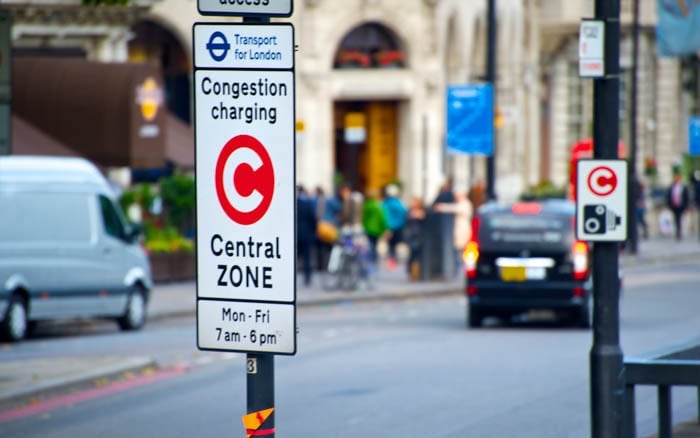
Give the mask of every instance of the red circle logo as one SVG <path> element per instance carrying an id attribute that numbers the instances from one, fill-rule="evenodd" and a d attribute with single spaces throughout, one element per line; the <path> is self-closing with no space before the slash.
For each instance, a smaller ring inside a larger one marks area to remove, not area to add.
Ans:
<path id="1" fill-rule="evenodd" d="M 607 196 L 614 192 L 618 183 L 616 174 L 610 167 L 604 166 L 599 166 L 592 169 L 587 178 L 587 185 L 593 194 L 600 196 Z"/>
<path id="2" fill-rule="evenodd" d="M 215 185 L 217 197 L 224 211 L 229 218 L 240 225 L 250 225 L 260 220 L 266 213 L 271 203 L 274 191 L 274 171 L 271 159 L 265 147 L 255 138 L 249 135 L 239 135 L 230 139 L 224 146 L 220 153 L 216 163 L 215 176 Z"/>

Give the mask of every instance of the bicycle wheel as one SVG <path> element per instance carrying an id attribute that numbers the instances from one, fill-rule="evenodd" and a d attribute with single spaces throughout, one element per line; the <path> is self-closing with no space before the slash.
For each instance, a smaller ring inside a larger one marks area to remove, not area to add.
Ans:
<path id="1" fill-rule="evenodd" d="M 326 271 L 322 273 L 321 282 L 322 287 L 326 290 L 336 290 L 340 288 L 340 273 L 342 265 L 343 248 L 338 245 L 334 245 L 331 250 L 329 257 L 328 265 Z"/>
<path id="2" fill-rule="evenodd" d="M 362 268 L 357 254 L 353 253 L 343 253 L 342 261 L 339 272 L 339 285 L 342 290 L 356 290 L 362 274 Z"/>

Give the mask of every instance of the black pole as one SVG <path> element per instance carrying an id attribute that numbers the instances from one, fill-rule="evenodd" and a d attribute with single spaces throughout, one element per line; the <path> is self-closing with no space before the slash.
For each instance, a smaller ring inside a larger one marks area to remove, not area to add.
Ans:
<path id="1" fill-rule="evenodd" d="M 593 335 L 593 344 L 590 353 L 591 397 L 591 437 L 596 438 L 616 438 L 622 435 L 622 418 L 625 383 L 622 352 L 619 342 L 619 263 L 617 242 L 595 242 L 593 249 L 593 292 L 594 296 Z M 594 81 L 594 159 L 616 159 L 618 155 L 619 129 L 619 84 L 620 0 L 595 0 L 595 19 L 605 21 L 604 42 L 604 54 L 605 76 Z"/>
<path id="2" fill-rule="evenodd" d="M 247 361 L 247 413 L 257 412 L 265 409 L 274 408 L 274 355 L 269 353 L 249 353 L 246 355 Z M 266 437 L 274 438 L 275 434 L 275 411 L 264 421 L 264 425 L 260 427 L 266 430 Z M 254 16 L 250 17 L 243 17 L 243 23 L 258 23 L 262 24 L 270 22 L 270 18 L 266 16 Z"/>
<path id="3" fill-rule="evenodd" d="M 631 96 L 630 119 L 630 140 L 628 184 L 628 252 L 631 254 L 638 254 L 638 229 L 639 224 L 637 218 L 637 199 L 644 194 L 639 192 L 637 169 L 637 93 L 638 81 L 637 74 L 638 70 L 639 32 L 639 0 L 633 0 L 632 46 L 631 63 Z"/>
<path id="4" fill-rule="evenodd" d="M 497 74 L 496 57 L 497 43 L 496 0 L 488 0 L 487 23 L 487 51 L 486 68 L 487 66 L 486 81 L 492 84 L 494 117 L 491 118 L 495 123 L 497 86 Z M 493 135 L 493 149 L 492 154 L 487 157 L 486 163 L 487 185 L 487 194 L 489 200 L 496 200 L 495 185 L 495 162 L 497 150 L 496 132 L 494 123 L 491 124 Z"/>
<path id="5" fill-rule="evenodd" d="M 256 354 L 248 353 L 246 357 L 247 359 L 247 413 L 254 413 L 265 409 L 274 408 L 274 355 L 267 353 Z M 264 421 L 264 425 L 260 427 L 268 432 L 264 436 L 274 438 L 275 415 L 274 410 L 271 415 Z"/>

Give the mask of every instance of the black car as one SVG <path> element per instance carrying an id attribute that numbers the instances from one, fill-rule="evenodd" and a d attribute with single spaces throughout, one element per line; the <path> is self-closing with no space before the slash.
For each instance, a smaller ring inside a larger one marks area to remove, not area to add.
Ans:
<path id="1" fill-rule="evenodd" d="M 465 263 L 466 291 L 468 302 L 468 326 L 480 327 L 485 316 L 494 316 L 507 320 L 514 315 L 535 309 L 544 309 L 553 311 L 576 325 L 588 328 L 592 322 L 592 285 L 590 269 L 591 265 L 589 244 L 575 239 L 575 203 L 564 199 L 550 199 L 509 204 L 488 203 L 482 206 L 474 215 L 472 227 L 472 238 L 464 250 L 463 258 Z"/>

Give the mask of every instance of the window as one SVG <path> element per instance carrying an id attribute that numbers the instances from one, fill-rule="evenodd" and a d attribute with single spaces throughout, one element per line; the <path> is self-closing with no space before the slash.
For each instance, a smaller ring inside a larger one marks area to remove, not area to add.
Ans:
<path id="1" fill-rule="evenodd" d="M 350 31 L 341 42 L 334 58 L 334 68 L 400 68 L 405 67 L 405 53 L 400 47 L 397 36 L 389 28 L 377 23 L 368 23 L 357 27 Z"/>
<path id="2" fill-rule="evenodd" d="M 567 74 L 567 134 L 567 145 L 573 145 L 578 141 L 590 135 L 586 130 L 585 95 L 584 85 L 579 75 L 577 63 L 569 63 Z"/>
<path id="3" fill-rule="evenodd" d="M 124 221 L 121 212 L 116 207 L 110 199 L 103 195 L 100 195 L 99 198 L 103 221 L 106 233 L 111 236 L 122 240 L 126 240 L 125 222 Z"/>

